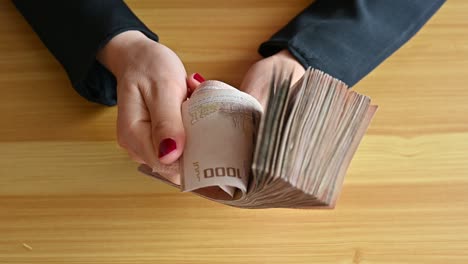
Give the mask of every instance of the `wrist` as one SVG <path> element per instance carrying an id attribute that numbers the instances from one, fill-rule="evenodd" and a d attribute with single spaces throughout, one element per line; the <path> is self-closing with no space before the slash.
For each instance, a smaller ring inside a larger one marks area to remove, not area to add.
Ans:
<path id="1" fill-rule="evenodd" d="M 106 67 L 110 71 L 116 76 L 120 76 L 124 70 L 125 66 L 129 63 L 129 59 L 131 59 L 131 51 L 139 48 L 142 44 L 148 41 L 153 41 L 147 37 L 142 32 L 134 30 L 130 30 L 121 33 L 115 36 L 98 52 L 96 57 L 98 61 Z"/>

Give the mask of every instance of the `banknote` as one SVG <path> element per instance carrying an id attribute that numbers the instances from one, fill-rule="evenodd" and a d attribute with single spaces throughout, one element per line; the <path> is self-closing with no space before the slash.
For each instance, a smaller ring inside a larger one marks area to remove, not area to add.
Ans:
<path id="1" fill-rule="evenodd" d="M 258 101 L 253 97 L 219 81 L 206 81 L 193 93 L 189 100 L 185 101 L 182 106 L 182 117 L 186 134 L 186 142 L 183 155 L 180 163 L 181 169 L 181 187 L 183 191 L 191 191 L 208 187 L 218 187 L 232 197 L 237 190 L 245 193 L 247 189 L 257 128 L 262 112 L 262 108 Z"/>

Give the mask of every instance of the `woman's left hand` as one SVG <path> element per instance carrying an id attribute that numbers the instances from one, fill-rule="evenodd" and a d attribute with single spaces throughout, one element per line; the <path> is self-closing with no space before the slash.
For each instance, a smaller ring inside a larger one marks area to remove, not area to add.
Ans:
<path id="1" fill-rule="evenodd" d="M 296 83 L 305 73 L 304 67 L 286 50 L 282 50 L 276 54 L 261 60 L 252 65 L 246 74 L 240 87 L 241 90 L 255 97 L 260 103 L 265 110 L 267 101 L 268 91 L 274 70 L 281 70 L 292 71 L 292 84 Z"/>

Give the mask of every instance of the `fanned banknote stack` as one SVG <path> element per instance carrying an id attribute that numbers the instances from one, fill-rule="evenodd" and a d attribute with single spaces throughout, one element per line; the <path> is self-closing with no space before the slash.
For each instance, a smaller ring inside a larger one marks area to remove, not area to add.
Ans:
<path id="1" fill-rule="evenodd" d="M 152 168 L 145 165 L 140 166 L 139 170 L 185 191 L 189 191 L 218 202 L 237 207 L 252 208 L 333 208 L 339 195 L 348 166 L 377 108 L 371 104 L 369 97 L 357 93 L 351 90 L 342 82 L 318 70 L 308 69 L 303 77 L 295 84 L 291 85 L 291 76 L 276 74 L 272 81 L 265 111 L 255 98 L 219 81 L 205 81 L 182 106 L 182 114 L 186 135 L 186 144 L 181 161 L 171 166 L 159 166 Z"/>

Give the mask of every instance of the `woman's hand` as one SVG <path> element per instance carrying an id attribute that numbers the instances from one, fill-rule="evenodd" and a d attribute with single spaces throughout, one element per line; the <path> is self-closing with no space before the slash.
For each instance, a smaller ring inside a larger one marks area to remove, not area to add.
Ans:
<path id="1" fill-rule="evenodd" d="M 117 133 L 118 143 L 129 152 L 130 156 L 137 162 L 144 163 L 153 168 L 157 167 L 159 163 L 166 164 L 172 163 L 180 157 L 184 148 L 185 136 L 181 115 L 181 105 L 187 95 L 187 84 L 195 88 L 199 83 L 196 79 L 203 82 L 200 75 L 191 76 L 186 82 L 187 74 L 182 62 L 174 52 L 165 46 L 148 38 L 142 33 L 138 31 L 127 31 L 114 37 L 98 54 L 97 58 L 103 64 L 116 76 L 117 82 L 118 111 L 117 124 Z"/>
<path id="2" fill-rule="evenodd" d="M 305 68 L 286 50 L 282 51 L 269 57 L 263 59 L 253 64 L 246 74 L 240 87 L 241 90 L 254 96 L 261 104 L 264 108 L 266 107 L 268 92 L 274 70 L 281 70 L 292 71 L 292 84 L 296 83 L 305 73 Z"/>

